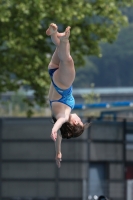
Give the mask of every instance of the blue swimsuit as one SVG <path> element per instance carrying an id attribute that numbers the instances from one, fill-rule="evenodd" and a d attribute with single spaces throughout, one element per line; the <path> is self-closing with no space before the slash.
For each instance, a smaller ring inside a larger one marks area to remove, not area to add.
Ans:
<path id="1" fill-rule="evenodd" d="M 51 80 L 55 89 L 62 97 L 58 100 L 54 100 L 50 101 L 49 99 L 50 103 L 50 104 L 52 108 L 52 102 L 59 102 L 67 105 L 72 109 L 74 108 L 75 102 L 74 98 L 72 94 L 72 86 L 71 86 L 67 89 L 62 89 L 60 88 L 56 85 L 55 84 L 53 80 L 53 76 L 54 72 L 59 68 L 54 68 L 56 69 L 49 69 L 49 74 L 51 78 Z"/>

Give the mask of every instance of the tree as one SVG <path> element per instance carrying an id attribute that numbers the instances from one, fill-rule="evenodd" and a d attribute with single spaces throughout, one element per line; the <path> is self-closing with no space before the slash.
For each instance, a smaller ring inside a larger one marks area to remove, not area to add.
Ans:
<path id="1" fill-rule="evenodd" d="M 126 7 L 122 8 L 122 13 L 128 17 L 128 19 L 129 23 L 133 23 L 133 7 Z"/>
<path id="2" fill-rule="evenodd" d="M 98 87 L 107 87 L 118 86 L 116 87 L 125 86 L 132 86 L 133 80 L 133 53 L 133 24 L 131 24 L 127 27 L 122 29 L 120 33 L 119 34 L 118 39 L 112 44 L 108 44 L 102 43 L 101 46 L 103 54 L 103 55 L 102 59 L 94 58 L 91 59 L 92 63 L 94 63 L 98 71 L 98 72 L 95 76 L 94 74 L 93 80 Z"/>
<path id="3" fill-rule="evenodd" d="M 89 57 L 86 57 L 86 63 L 84 67 L 80 67 L 76 69 L 76 76 L 73 86 L 77 88 L 89 88 L 94 79 L 95 76 L 98 75 L 98 69 L 96 65 L 87 58 Z"/>
<path id="4" fill-rule="evenodd" d="M 8 90 L 14 91 L 23 86 L 27 85 L 34 90 L 35 102 L 42 106 L 45 102 L 49 83 L 50 82 L 47 71 L 47 67 L 49 60 L 49 56 L 53 51 L 53 46 L 50 40 L 50 38 L 45 35 L 45 31 L 50 23 L 55 21 L 59 26 L 59 31 L 63 31 L 68 24 L 72 27 L 71 36 L 71 51 L 74 57 L 75 64 L 80 66 L 84 64 L 84 55 L 96 55 L 100 56 L 99 42 L 101 41 L 114 42 L 121 27 L 127 23 L 127 17 L 123 15 L 120 9 L 125 6 L 129 6 L 133 4 L 133 0 L 128 1 L 126 0 L 99 0 L 95 1 L 67 0 L 52 1 L 46 0 L 4 0 L 0 2 L 0 92 L 4 92 Z M 29 105 L 33 106 L 30 101 Z"/>

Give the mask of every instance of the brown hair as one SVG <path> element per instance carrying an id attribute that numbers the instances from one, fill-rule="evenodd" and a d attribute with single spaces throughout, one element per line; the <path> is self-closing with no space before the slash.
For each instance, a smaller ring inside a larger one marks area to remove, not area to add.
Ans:
<path id="1" fill-rule="evenodd" d="M 65 122 L 61 127 L 60 129 L 62 137 L 62 138 L 66 138 L 68 139 L 78 137 L 83 133 L 85 128 L 86 124 L 83 126 L 79 125 L 81 124 L 73 125 L 69 122 Z M 56 120 L 57 121 L 55 117 L 52 117 L 52 118 L 55 124 Z"/>

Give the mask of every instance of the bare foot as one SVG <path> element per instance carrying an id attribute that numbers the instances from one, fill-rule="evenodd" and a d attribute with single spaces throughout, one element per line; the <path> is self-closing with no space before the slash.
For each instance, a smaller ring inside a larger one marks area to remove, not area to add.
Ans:
<path id="1" fill-rule="evenodd" d="M 46 30 L 46 34 L 49 36 L 55 34 L 53 33 L 57 33 L 57 29 L 58 29 L 57 25 L 53 23 L 52 23 L 48 26 L 50 27 Z"/>
<path id="2" fill-rule="evenodd" d="M 68 39 L 70 35 L 70 31 L 71 27 L 69 26 L 68 26 L 65 31 L 64 33 L 66 33 L 64 35 L 60 37 L 60 40 L 63 41 L 68 41 Z"/>
<path id="3" fill-rule="evenodd" d="M 51 23 L 49 27 L 46 31 L 46 33 L 48 36 L 52 35 L 52 34 L 57 32 L 57 38 L 58 37 L 61 37 L 65 35 L 65 32 L 61 33 L 58 32 L 57 31 L 58 28 L 56 24 L 52 23 Z"/>
<path id="4" fill-rule="evenodd" d="M 57 32 L 57 37 L 59 38 L 65 35 L 65 32 L 61 33 Z"/>

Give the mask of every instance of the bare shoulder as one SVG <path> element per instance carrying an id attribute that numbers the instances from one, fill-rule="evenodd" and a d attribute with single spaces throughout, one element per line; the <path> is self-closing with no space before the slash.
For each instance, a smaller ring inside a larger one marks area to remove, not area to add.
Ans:
<path id="1" fill-rule="evenodd" d="M 68 106 L 59 102 L 53 102 L 52 105 L 52 111 L 56 119 L 63 118 L 67 119 L 65 120 L 68 121 L 71 111 L 71 108 Z"/>

